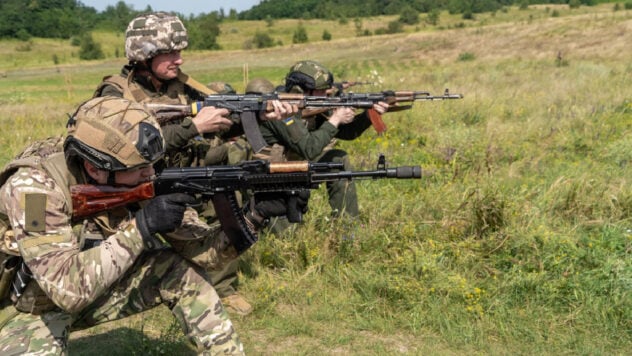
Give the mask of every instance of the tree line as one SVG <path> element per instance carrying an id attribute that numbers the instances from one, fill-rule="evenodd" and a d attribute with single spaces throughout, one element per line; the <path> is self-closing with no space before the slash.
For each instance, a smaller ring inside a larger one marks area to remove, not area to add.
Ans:
<path id="1" fill-rule="evenodd" d="M 392 15 L 409 16 L 420 13 L 431 13 L 438 10 L 446 10 L 451 13 L 462 14 L 496 11 L 505 6 L 518 4 L 525 5 L 540 3 L 574 3 L 582 5 L 592 5 L 609 0 L 450 0 L 445 1 L 425 0 L 263 0 L 248 10 L 238 13 L 232 8 L 227 15 L 224 10 L 186 16 L 178 14 L 189 31 L 192 48 L 199 49 L 218 49 L 216 38 L 220 33 L 219 24 L 226 19 L 239 20 L 267 20 L 283 18 L 299 18 L 303 19 L 316 18 L 331 19 L 358 18 L 382 15 Z M 0 38 L 13 38 L 26 41 L 32 37 L 55 38 L 67 39 L 82 33 L 88 33 L 95 29 L 102 29 L 123 32 L 130 20 L 139 14 L 152 11 L 151 5 L 141 10 L 135 10 L 123 1 L 119 1 L 116 5 L 108 7 L 101 13 L 77 0 L 1 0 L 0 5 Z"/>
<path id="2" fill-rule="evenodd" d="M 421 13 L 430 13 L 434 11 L 447 11 L 453 14 L 468 14 L 498 11 L 503 7 L 513 5 L 527 6 L 533 4 L 561 4 L 594 5 L 598 3 L 609 2 L 614 0 L 468 0 L 449 0 L 445 1 L 427 0 L 299 0 L 262 0 L 259 4 L 239 14 L 239 19 L 252 20 L 257 20 L 285 18 L 301 18 L 305 19 L 314 18 L 330 19 L 368 17 L 384 15 L 400 15 L 411 11 Z"/>

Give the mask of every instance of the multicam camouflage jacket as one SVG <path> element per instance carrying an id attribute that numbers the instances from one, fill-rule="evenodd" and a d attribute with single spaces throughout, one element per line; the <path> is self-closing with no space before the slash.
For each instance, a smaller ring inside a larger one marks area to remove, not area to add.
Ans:
<path id="1" fill-rule="evenodd" d="M 21 255 L 33 278 L 27 289 L 41 289 L 42 293 L 33 290 L 30 295 L 46 295 L 52 303 L 38 301 L 41 305 L 28 307 L 40 313 L 56 306 L 70 313 L 78 312 L 104 294 L 118 280 L 123 276 L 145 250 L 141 237 L 131 222 L 133 215 L 128 208 L 110 210 L 79 221 L 73 219 L 69 186 L 86 181 L 78 168 L 68 167 L 63 152 L 50 152 L 45 155 L 26 157 L 12 161 L 0 174 L 0 219 L 4 225 L 0 254 Z M 211 228 L 197 218 L 197 212 L 188 208 L 181 228 L 165 237 L 169 244 L 164 247 L 171 247 L 183 257 L 205 268 L 218 268 L 236 257 L 236 253 L 225 236 L 216 228 Z"/>

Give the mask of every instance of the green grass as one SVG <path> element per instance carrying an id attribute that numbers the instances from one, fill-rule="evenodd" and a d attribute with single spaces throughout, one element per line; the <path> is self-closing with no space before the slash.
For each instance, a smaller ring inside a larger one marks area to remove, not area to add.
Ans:
<path id="1" fill-rule="evenodd" d="M 270 49 L 242 51 L 239 46 L 260 23 L 224 23 L 239 29 L 219 37 L 235 46 L 216 52 L 186 52 L 184 70 L 202 81 L 226 80 L 242 92 L 245 77 L 263 76 L 280 84 L 288 67 L 298 59 L 317 59 L 331 68 L 337 78 L 379 82 L 356 90 L 413 89 L 440 93 L 446 88 L 466 96 L 461 100 L 417 103 L 412 110 L 384 115 L 389 130 L 380 138 L 370 129 L 359 139 L 339 145 L 350 153 L 356 169 L 373 169 L 378 153 L 385 153 L 391 165 L 421 164 L 426 174 L 421 181 L 368 181 L 357 184 L 362 213 L 359 224 L 349 225 L 331 221 L 323 188 L 313 194 L 303 227 L 284 236 L 265 235 L 244 257 L 239 289 L 255 306 L 252 316 L 232 318 L 249 354 L 489 354 L 627 354 L 632 346 L 632 225 L 631 121 L 632 111 L 630 11 L 612 11 L 612 4 L 580 8 L 532 6 L 524 12 L 514 8 L 465 22 L 442 13 L 439 27 L 407 28 L 404 34 L 355 38 L 352 19 L 343 31 L 324 21 L 307 24 L 310 38 L 328 26 L 333 41 L 283 46 Z M 66 114 L 90 95 L 102 76 L 119 71 L 123 58 L 58 65 L 45 64 L 48 55 L 39 53 L 22 65 L 12 67 L 3 55 L 0 66 L 7 76 L 0 79 L 1 163 L 5 163 L 31 139 L 62 133 Z M 69 352 L 87 355 L 106 348 L 112 354 L 185 354 L 190 351 L 165 307 L 141 315 L 73 334 Z M 272 27 L 289 29 L 297 23 L 284 19 Z"/>

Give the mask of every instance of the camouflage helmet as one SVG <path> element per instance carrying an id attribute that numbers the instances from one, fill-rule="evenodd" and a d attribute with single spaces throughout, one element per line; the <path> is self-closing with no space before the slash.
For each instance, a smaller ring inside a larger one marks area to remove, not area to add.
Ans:
<path id="1" fill-rule="evenodd" d="M 234 88 L 229 84 L 224 82 L 220 82 L 219 81 L 215 82 L 207 83 L 207 87 L 212 90 L 219 94 L 236 94 L 236 92 Z"/>
<path id="2" fill-rule="evenodd" d="M 275 86 L 268 80 L 264 78 L 256 78 L 249 81 L 245 89 L 246 94 L 267 94 L 275 92 Z"/>
<path id="3" fill-rule="evenodd" d="M 328 89 L 332 87 L 334 80 L 333 75 L 326 67 L 315 61 L 306 60 L 304 61 L 299 61 L 290 68 L 290 71 L 286 77 L 285 87 L 288 92 L 297 87 L 303 90 L 315 90 Z"/>
<path id="4" fill-rule="evenodd" d="M 131 62 L 149 60 L 158 54 L 185 49 L 188 45 L 188 38 L 187 31 L 184 25 L 178 17 L 164 12 L 158 12 L 138 16 L 131 21 L 128 26 L 126 31 L 125 50 L 126 56 Z"/>
<path id="5" fill-rule="evenodd" d="M 80 105 L 68 122 L 68 134 L 64 143 L 65 159 L 70 160 L 77 156 L 88 161 L 96 167 L 110 172 L 130 169 L 157 162 L 163 156 L 165 144 L 159 125 L 153 116 L 140 104 L 119 97 L 98 97 L 87 101 Z"/>

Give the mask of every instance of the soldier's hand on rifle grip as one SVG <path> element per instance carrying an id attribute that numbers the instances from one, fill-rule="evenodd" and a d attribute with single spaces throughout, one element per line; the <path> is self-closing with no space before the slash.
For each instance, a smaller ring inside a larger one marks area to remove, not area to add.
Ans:
<path id="1" fill-rule="evenodd" d="M 390 106 L 387 102 L 380 101 L 380 102 L 375 103 L 372 108 L 377 112 L 380 114 L 383 114 L 389 110 Z"/>
<path id="2" fill-rule="evenodd" d="M 153 236 L 157 233 L 165 233 L 174 231 L 181 225 L 186 207 L 191 205 L 196 202 L 195 198 L 189 195 L 181 193 L 174 193 L 164 195 L 156 196 L 149 201 L 146 206 L 136 212 L 135 217 L 136 226 L 147 249 L 154 249 L 161 246 L 160 242 Z"/>
<path id="3" fill-rule="evenodd" d="M 287 202 L 287 214 L 288 221 L 294 223 L 298 223 L 302 222 L 302 215 L 308 211 L 308 202 L 310 195 L 310 190 L 302 190 L 302 191 L 290 193 Z"/>
<path id="4" fill-rule="evenodd" d="M 201 109 L 199 113 L 192 118 L 192 121 L 197 130 L 200 134 L 224 131 L 229 129 L 234 122 L 228 118 L 229 112 L 227 109 L 208 106 Z"/>
<path id="5" fill-rule="evenodd" d="M 268 192 L 255 194 L 254 203 L 246 217 L 258 228 L 266 225 L 270 218 L 280 216 L 288 216 L 289 222 L 298 222 L 302 221 L 302 214 L 307 213 L 307 205 L 310 194 L 309 189 L 296 192 Z"/>
<path id="6" fill-rule="evenodd" d="M 340 107 L 333 110 L 333 114 L 329 117 L 328 121 L 336 128 L 340 125 L 349 124 L 354 120 L 355 116 L 355 109 L 348 107 Z"/>

